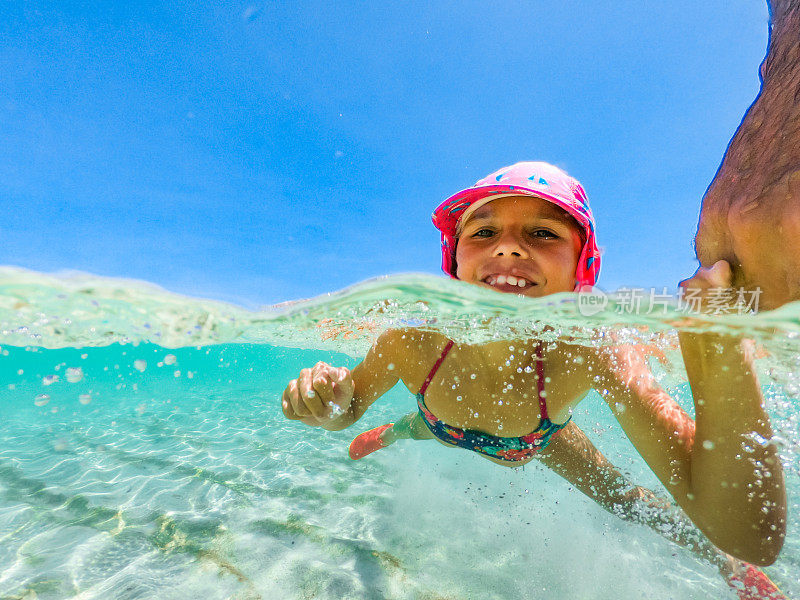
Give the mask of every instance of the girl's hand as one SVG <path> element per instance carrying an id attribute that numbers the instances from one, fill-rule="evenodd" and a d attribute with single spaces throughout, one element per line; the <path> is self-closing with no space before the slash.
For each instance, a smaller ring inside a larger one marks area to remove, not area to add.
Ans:
<path id="1" fill-rule="evenodd" d="M 692 301 L 696 300 L 700 303 L 697 307 L 704 311 L 710 308 L 709 303 L 729 302 L 732 304 L 733 299 L 732 288 L 733 277 L 731 265 L 726 260 L 719 260 L 710 267 L 699 267 L 693 276 L 679 283 L 679 287 L 683 289 L 685 301 Z"/>
<path id="2" fill-rule="evenodd" d="M 301 370 L 298 378 L 290 381 L 282 395 L 282 409 L 287 419 L 300 420 L 309 425 L 320 426 L 329 423 L 349 410 L 354 392 L 354 385 L 350 370 L 344 367 L 337 368 L 320 361 L 313 368 Z"/>

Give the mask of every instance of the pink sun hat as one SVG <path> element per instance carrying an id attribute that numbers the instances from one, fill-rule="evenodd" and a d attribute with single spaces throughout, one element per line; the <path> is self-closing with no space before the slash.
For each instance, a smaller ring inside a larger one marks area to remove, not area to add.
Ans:
<path id="1" fill-rule="evenodd" d="M 579 182 L 557 167 L 545 162 L 521 162 L 502 168 L 480 180 L 476 184 L 449 197 L 437 207 L 432 216 L 433 225 L 441 231 L 442 271 L 456 279 L 456 247 L 459 223 L 464 217 L 491 200 L 509 196 L 530 196 L 546 200 L 563 209 L 574 218 L 583 230 L 585 241 L 577 263 L 575 292 L 595 284 L 599 273 L 601 260 L 595 236 L 595 222 L 584 190 Z"/>

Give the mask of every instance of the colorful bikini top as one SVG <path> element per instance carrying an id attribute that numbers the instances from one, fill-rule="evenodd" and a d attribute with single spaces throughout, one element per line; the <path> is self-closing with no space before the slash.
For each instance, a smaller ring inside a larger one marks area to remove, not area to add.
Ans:
<path id="1" fill-rule="evenodd" d="M 462 429 L 448 425 L 437 418 L 425 405 L 424 395 L 435 374 L 454 344 L 453 340 L 449 340 L 416 396 L 420 415 L 434 436 L 448 444 L 476 452 L 485 456 L 509 462 L 519 462 L 529 459 L 537 452 L 548 445 L 552 437 L 568 424 L 572 417 L 562 424 L 556 424 L 549 419 L 544 392 L 544 369 L 540 343 L 536 348 L 537 393 L 540 407 L 540 423 L 534 431 L 522 437 L 500 437 L 474 430 Z"/>

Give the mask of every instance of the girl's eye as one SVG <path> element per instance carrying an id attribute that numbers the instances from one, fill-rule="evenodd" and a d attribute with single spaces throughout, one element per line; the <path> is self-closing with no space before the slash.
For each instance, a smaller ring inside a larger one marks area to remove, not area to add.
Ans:
<path id="1" fill-rule="evenodd" d="M 559 237 L 553 232 L 549 230 L 543 229 L 537 229 L 532 232 L 533 237 L 541 238 L 546 239 L 555 239 Z"/>
<path id="2" fill-rule="evenodd" d="M 472 237 L 482 237 L 484 238 L 489 237 L 494 234 L 493 230 L 486 228 L 481 228 L 472 234 Z"/>

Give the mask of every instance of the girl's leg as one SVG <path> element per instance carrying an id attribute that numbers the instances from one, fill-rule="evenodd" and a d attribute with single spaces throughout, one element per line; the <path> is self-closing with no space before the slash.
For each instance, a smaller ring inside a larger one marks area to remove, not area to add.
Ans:
<path id="1" fill-rule="evenodd" d="M 391 427 L 383 431 L 380 436 L 385 445 L 389 445 L 400 439 L 412 439 L 417 440 L 432 439 L 433 435 L 421 419 L 418 412 L 413 412 L 404 416 L 400 419 Z"/>
<path id="2" fill-rule="evenodd" d="M 357 460 L 375 451 L 390 445 L 399 439 L 429 439 L 433 437 L 417 412 L 405 415 L 395 423 L 384 425 L 361 434 L 354 439 L 349 448 L 349 454 L 352 459 Z"/>

